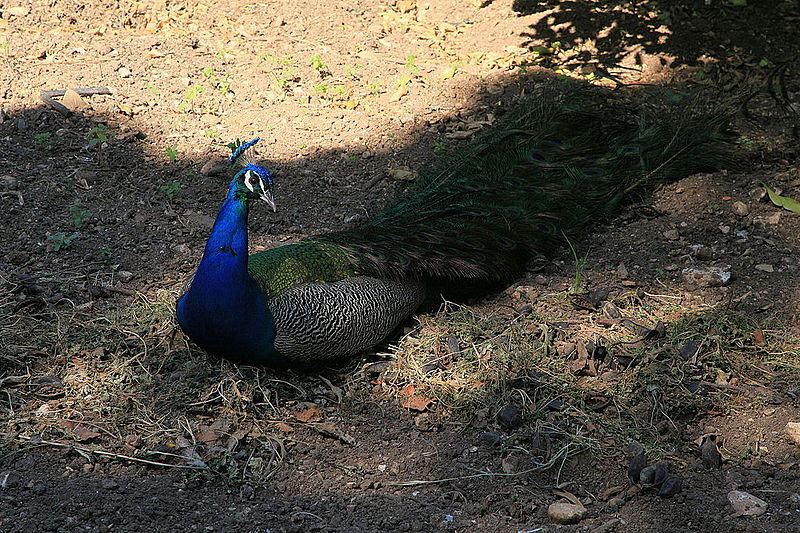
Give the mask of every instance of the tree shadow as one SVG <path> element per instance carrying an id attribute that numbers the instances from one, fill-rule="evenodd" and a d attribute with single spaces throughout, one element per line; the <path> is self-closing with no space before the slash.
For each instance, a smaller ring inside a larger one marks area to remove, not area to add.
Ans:
<path id="1" fill-rule="evenodd" d="M 592 65 L 607 69 L 642 69 L 649 60 L 656 67 L 676 68 L 685 65 L 701 65 L 712 62 L 729 62 L 733 65 L 767 65 L 791 60 L 797 54 L 796 39 L 779 37 L 784 35 L 798 37 L 797 26 L 792 21 L 798 16 L 798 5 L 793 2 L 746 2 L 644 1 L 632 2 L 613 0 L 587 1 L 515 0 L 513 8 L 516 12 L 533 20 L 525 34 L 527 46 L 559 51 L 559 57 L 553 64 L 575 68 Z"/>
<path id="2" fill-rule="evenodd" d="M 22 376 L 1 408 L 9 421 L 13 412 L 37 412 L 46 419 L 49 410 L 68 410 L 69 416 L 51 415 L 48 437 L 74 443 L 79 425 L 106 430 L 88 439 L 100 445 L 153 429 L 147 446 L 193 436 L 215 417 L 243 417 L 242 428 L 252 432 L 251 450 L 263 450 L 264 433 L 255 433 L 279 417 L 289 418 L 298 402 L 316 402 L 336 412 L 335 392 L 324 391 L 324 382 L 315 376 L 234 367 L 208 357 L 184 343 L 173 324 L 171 300 L 196 265 L 230 176 L 225 172 L 201 172 L 207 158 L 171 158 L 167 149 L 155 152 L 141 142 L 148 128 L 141 123 L 89 147 L 99 124 L 117 122 L 117 116 L 97 114 L 65 118 L 44 107 L 10 110 L 11 119 L 0 125 L 0 134 L 7 139 L 4 172 L 8 173 L 7 191 L 20 194 L 5 196 L 0 221 L 8 231 L 1 274 L 5 288 L 2 348 L 6 368 L 2 377 Z M 250 228 L 255 248 L 264 248 L 342 224 L 353 214 L 374 212 L 406 187 L 379 175 L 357 174 L 343 150 L 323 150 L 299 161 L 269 161 L 264 164 L 276 170 L 277 194 L 282 208 L 276 216 L 253 212 Z M 368 493 L 356 504 L 336 495 L 335 483 L 349 483 L 348 477 L 327 485 L 329 503 L 319 503 L 312 476 L 298 477 L 295 472 L 279 495 L 270 496 L 262 509 L 272 521 L 299 523 L 298 530 L 314 519 L 308 513 L 334 518 L 357 510 L 362 515 L 329 530 L 354 530 L 388 510 L 401 513 L 417 489 L 405 488 L 378 494 Z M 373 412 L 369 424 L 362 424 L 358 431 L 365 444 L 360 460 L 370 464 L 383 447 L 392 447 L 395 460 L 400 461 L 406 436 L 401 430 L 375 438 L 369 431 L 400 421 L 408 432 L 415 431 L 413 415 L 391 411 L 385 419 Z M 435 441 L 436 458 L 425 466 L 425 475 L 441 480 L 464 473 L 471 444 L 461 432 L 452 432 Z M 463 115 L 503 114 L 520 94 L 549 77 L 530 73 L 507 79 L 502 106 L 495 95 L 477 92 Z M 369 166 L 379 173 L 395 159 L 429 162 L 436 135 L 430 128 L 420 127 L 407 144 L 373 154 Z M 466 478 L 444 483 L 435 497 L 456 500 L 465 492 L 474 500 L 491 489 L 490 475 L 479 484 Z M 336 455 L 315 457 L 317 464 L 333 461 L 326 473 L 336 472 L 353 453 L 339 442 Z M 355 371 L 352 366 L 319 372 L 341 387 Z M 468 509 L 464 502 L 450 506 L 430 505 L 446 527 L 451 510 Z M 13 421 L 13 433 L 30 433 L 42 429 L 32 421 Z M 535 490 L 535 477 L 526 486 L 507 483 L 502 494 Z M 334 445 L 313 432 L 302 435 L 320 449 Z M 168 420 L 163 423 L 125 418 L 132 412 Z M 381 487 L 373 483 L 346 493 L 350 498 Z M 520 525 L 532 522 L 532 512 L 517 510 Z M 115 434 L 120 420 L 130 424 L 127 435 Z M 318 175 L 345 176 L 321 184 Z M 378 529 L 391 527 L 391 520 L 384 517 Z M 308 204 L 292 205 L 294 198 L 309 199 Z M 64 507 L 59 512 L 62 518 L 74 511 Z M 491 517 L 493 509 L 473 511 Z M 226 494 L 226 503 L 243 502 Z M 160 513 L 170 505 L 155 505 Z M 90 490 L 97 484 L 82 480 Z M 53 480 L 51 491 L 62 486 Z"/>

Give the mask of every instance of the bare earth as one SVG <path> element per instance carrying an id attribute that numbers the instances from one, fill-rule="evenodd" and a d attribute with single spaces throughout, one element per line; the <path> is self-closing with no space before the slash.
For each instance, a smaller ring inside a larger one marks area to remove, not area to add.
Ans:
<path id="1" fill-rule="evenodd" d="M 717 532 L 800 531 L 800 425 L 793 438 L 790 423 L 800 423 L 798 332 L 800 217 L 763 199 L 763 182 L 788 197 L 800 198 L 797 142 L 800 93 L 797 72 L 778 68 L 798 53 L 800 12 L 796 1 L 667 2 L 383 1 L 150 1 L 0 1 L 0 532 L 231 531 L 275 532 L 468 531 Z M 407 325 L 411 336 L 351 362 L 305 374 L 232 367 L 189 346 L 171 319 L 174 299 L 195 267 L 230 177 L 223 165 L 229 141 L 261 137 L 258 153 L 276 176 L 277 214 L 258 207 L 250 216 L 251 245 L 256 251 L 368 217 L 405 189 L 423 165 L 459 150 L 543 79 L 566 75 L 612 86 L 616 81 L 709 90 L 718 100 L 752 94 L 750 122 L 741 116 L 742 157 L 724 170 L 666 185 L 554 261 L 535 266 L 516 286 L 468 308 L 428 314 Z M 554 342 L 553 356 L 575 371 L 563 380 L 550 368 L 506 376 L 497 388 L 467 402 L 444 394 L 450 382 L 431 378 L 445 374 L 462 349 L 487 340 L 490 325 L 506 336 L 510 322 Z M 663 319 L 667 337 L 613 348 L 596 372 L 570 363 L 581 337 L 624 330 L 624 324 L 576 301 L 569 291 L 579 270 L 582 290 L 609 289 L 606 298 L 650 325 Z M 682 482 L 682 490 L 666 499 L 628 480 L 629 443 L 642 440 L 651 463 L 662 461 Z M 413 350 L 415 339 L 436 338 L 438 361 L 414 379 L 390 358 Z M 40 100 L 40 91 L 100 87 L 112 90 L 65 102 L 74 112 L 67 117 Z M 686 280 L 683 268 L 712 266 L 733 273 L 730 285 L 707 287 Z M 559 525 L 547 514 L 550 503 L 577 498 L 587 511 L 577 524 Z M 766 514 L 736 517 L 726 495 L 741 490 L 768 502 Z M 722 466 L 704 464 L 699 444 L 705 434 L 722 451 Z M 454 323 L 466 314 L 476 319 L 471 342 Z M 521 408 L 522 422 L 495 416 L 508 403 Z M 699 353 L 684 352 L 691 338 Z M 568 385 L 576 396 L 555 393 Z"/>

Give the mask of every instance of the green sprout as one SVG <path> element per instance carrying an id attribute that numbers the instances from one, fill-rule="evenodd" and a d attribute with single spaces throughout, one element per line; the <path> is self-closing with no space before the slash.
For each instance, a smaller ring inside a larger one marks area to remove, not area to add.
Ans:
<path id="1" fill-rule="evenodd" d="M 77 232 L 68 236 L 64 233 L 57 233 L 49 236 L 47 239 L 49 247 L 52 251 L 58 251 L 69 246 L 73 241 L 75 239 L 80 236 Z"/>
<path id="2" fill-rule="evenodd" d="M 181 187 L 181 183 L 173 180 L 166 185 L 160 186 L 161 189 L 169 199 L 173 199 L 174 195 Z"/>
<path id="3" fill-rule="evenodd" d="M 108 130 L 108 126 L 101 123 L 90 129 L 87 135 L 88 143 L 89 147 L 100 147 L 103 143 L 107 142 L 112 135 Z"/>
<path id="4" fill-rule="evenodd" d="M 171 162 L 175 162 L 180 152 L 174 147 L 172 146 L 168 146 L 164 151 L 163 153 L 170 161 Z"/>
<path id="5" fill-rule="evenodd" d="M 87 220 L 93 216 L 92 212 L 73 205 L 69 209 L 71 216 L 71 221 L 75 228 L 79 229 L 84 226 Z"/>
<path id="6" fill-rule="evenodd" d="M 185 90 L 181 103 L 179 103 L 178 108 L 181 112 L 185 112 L 192 104 L 199 94 L 206 90 L 201 86 L 191 86 Z"/>
<path id="7" fill-rule="evenodd" d="M 35 142 L 38 146 L 45 147 L 49 147 L 51 144 L 50 138 L 52 137 L 52 132 L 44 132 L 42 133 L 35 134 L 34 138 Z"/>

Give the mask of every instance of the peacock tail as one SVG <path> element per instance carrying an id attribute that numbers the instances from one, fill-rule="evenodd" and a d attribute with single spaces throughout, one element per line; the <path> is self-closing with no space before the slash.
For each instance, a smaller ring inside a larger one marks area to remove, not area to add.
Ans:
<path id="1" fill-rule="evenodd" d="M 418 185 L 385 210 L 365 222 L 344 230 L 309 237 L 299 242 L 250 255 L 245 268 L 265 303 L 268 334 L 251 347 L 245 341 L 235 354 L 220 349 L 209 350 L 235 359 L 267 363 L 308 361 L 356 354 L 382 340 L 426 299 L 443 292 L 474 293 L 515 279 L 534 255 L 550 255 L 589 226 L 606 222 L 623 203 L 636 197 L 655 182 L 670 180 L 715 167 L 728 156 L 724 113 L 703 113 L 685 102 L 660 111 L 633 108 L 611 92 L 592 87 L 565 90 L 563 86 L 545 86 L 526 98 L 525 103 L 488 134 L 463 152 L 422 174 Z M 236 148 L 232 161 L 247 151 L 251 144 Z M 244 306 L 236 304 L 231 312 L 245 313 Z M 204 328 L 215 322 L 204 316 Z"/>

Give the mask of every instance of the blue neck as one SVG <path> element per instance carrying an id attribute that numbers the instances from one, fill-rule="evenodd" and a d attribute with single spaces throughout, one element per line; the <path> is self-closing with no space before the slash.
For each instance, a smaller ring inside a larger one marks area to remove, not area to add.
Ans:
<path id="1" fill-rule="evenodd" d="M 236 194 L 236 186 L 232 183 L 227 196 L 218 214 L 202 258 L 189 290 L 178 300 L 177 311 L 178 320 L 184 332 L 194 341 L 210 353 L 238 361 L 253 363 L 275 364 L 280 362 L 273 346 L 275 327 L 264 296 L 254 279 L 248 273 L 247 199 Z"/>

